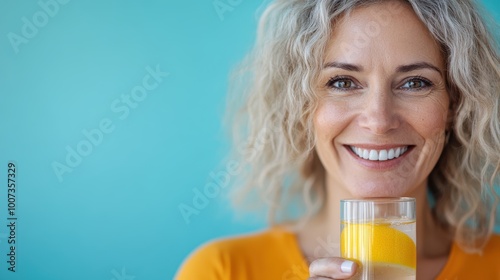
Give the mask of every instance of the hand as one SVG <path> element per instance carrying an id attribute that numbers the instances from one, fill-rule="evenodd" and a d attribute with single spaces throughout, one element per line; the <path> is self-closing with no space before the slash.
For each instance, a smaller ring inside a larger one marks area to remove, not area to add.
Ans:
<path id="1" fill-rule="evenodd" d="M 312 262 L 309 267 L 310 277 L 308 280 L 317 280 L 340 279 L 348 279 L 355 275 L 358 266 L 355 262 L 340 258 L 333 257 L 329 258 L 324 258 L 318 259 Z"/>

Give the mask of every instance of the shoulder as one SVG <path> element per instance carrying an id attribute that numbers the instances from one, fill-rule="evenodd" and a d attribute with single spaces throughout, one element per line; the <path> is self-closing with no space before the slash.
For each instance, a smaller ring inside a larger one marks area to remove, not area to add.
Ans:
<path id="1" fill-rule="evenodd" d="M 495 234 L 491 236 L 488 242 L 483 251 L 483 254 L 487 256 L 494 256 L 498 259 L 500 259 L 500 236 L 499 234 Z"/>
<path id="2" fill-rule="evenodd" d="M 281 229 L 275 228 L 249 234 L 226 238 L 212 241 L 205 244 L 198 249 L 195 254 L 216 256 L 221 257 L 230 257 L 236 254 L 239 257 L 251 257 L 261 250 L 279 247 L 287 243 L 291 242 L 294 238 L 292 234 Z"/>
<path id="3" fill-rule="evenodd" d="M 486 263 L 490 260 L 496 260 L 500 259 L 500 235 L 496 234 L 492 234 L 485 245 L 480 252 L 472 253 L 468 253 L 458 248 L 457 244 L 454 252 L 458 255 L 468 260 L 475 260 L 482 263 Z"/>
<path id="4" fill-rule="evenodd" d="M 280 254 L 286 253 L 286 250 L 290 251 L 290 247 L 296 246 L 293 234 L 281 229 L 274 228 L 251 234 L 211 241 L 203 245 L 196 250 L 188 257 L 179 270 L 176 279 L 180 280 L 189 279 L 251 279 L 247 276 L 257 271 L 278 271 L 280 273 L 292 264 L 300 265 L 297 259 L 290 262 L 284 261 L 280 261 Z M 271 267 L 266 268 L 267 265 L 273 265 Z"/>
<path id="5" fill-rule="evenodd" d="M 498 266 L 498 261 L 500 258 L 500 235 L 492 235 L 489 239 L 487 243 L 479 253 L 468 253 L 464 251 L 456 244 L 454 244 L 447 264 L 443 271 L 442 275 L 439 279 L 500 279 L 500 266 Z"/>

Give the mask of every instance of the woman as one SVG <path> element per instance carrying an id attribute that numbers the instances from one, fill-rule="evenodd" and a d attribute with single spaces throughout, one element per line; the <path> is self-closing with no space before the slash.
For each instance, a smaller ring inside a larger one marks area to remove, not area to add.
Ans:
<path id="1" fill-rule="evenodd" d="M 196 251 L 180 269 L 177 279 L 308 279 L 348 279 L 356 273 L 357 263 L 339 257 L 339 200 L 346 198 L 393 197 L 408 196 L 417 198 L 417 279 L 500 279 L 500 236 L 492 234 L 498 197 L 494 190 L 499 181 L 500 163 L 500 61 L 494 41 L 488 32 L 472 0 L 393 0 L 387 1 L 345 0 L 277 0 L 268 7 L 261 19 L 255 50 L 244 65 L 242 81 L 250 81 L 246 94 L 235 126 L 245 148 L 238 144 L 236 154 L 249 165 L 242 168 L 239 196 L 260 207 L 259 200 L 269 207 L 271 229 L 261 233 L 213 242 Z M 293 216 L 294 222 L 287 222 L 289 212 L 302 214 Z M 240 90 L 235 99 L 242 99 Z"/>

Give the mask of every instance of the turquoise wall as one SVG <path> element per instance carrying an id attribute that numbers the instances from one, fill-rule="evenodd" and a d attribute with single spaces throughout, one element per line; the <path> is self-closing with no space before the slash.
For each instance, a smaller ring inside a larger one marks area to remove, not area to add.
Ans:
<path id="1" fill-rule="evenodd" d="M 26 1 L 0 0 L 0 183 L 0 279 L 15 280 L 104 279 L 133 279 L 140 280 L 171 279 L 183 258 L 198 245 L 212 238 L 244 232 L 262 227 L 258 221 L 246 222 L 235 220 L 224 200 L 225 191 L 206 201 L 199 201 L 199 211 L 185 220 L 179 211 L 179 204 L 192 204 L 197 191 L 214 182 L 221 172 L 230 170 L 226 162 L 221 163 L 228 146 L 220 121 L 223 114 L 227 74 L 250 48 L 254 38 L 259 1 L 228 0 L 208 1 L 55 0 Z M 15 165 L 15 203 L 15 208 L 8 212 L 7 182 L 9 162 Z M 16 243 L 15 273 L 8 271 L 10 254 L 9 223 L 15 221 Z M 500 20 L 500 3 L 493 0 L 484 2 Z M 226 5 L 226 10 L 217 10 L 213 4 Z"/>

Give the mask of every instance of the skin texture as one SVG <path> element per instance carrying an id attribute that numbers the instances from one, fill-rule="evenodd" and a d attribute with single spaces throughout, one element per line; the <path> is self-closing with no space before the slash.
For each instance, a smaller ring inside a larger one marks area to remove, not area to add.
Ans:
<path id="1" fill-rule="evenodd" d="M 450 241 L 436 225 L 432 219 L 426 197 L 427 178 L 439 159 L 444 146 L 450 103 L 449 95 L 446 89 L 445 64 L 439 46 L 427 29 L 410 8 L 397 1 L 390 1 L 356 9 L 336 23 L 325 54 L 325 66 L 318 80 L 317 91 L 321 97 L 314 119 L 314 127 L 316 139 L 316 151 L 326 171 L 327 196 L 326 205 L 316 218 L 311 221 L 307 228 L 298 233 L 298 239 L 305 256 L 311 261 L 310 270 L 312 279 L 348 279 L 356 269 L 351 273 L 340 272 L 341 259 L 315 255 L 318 237 L 339 243 L 340 223 L 339 217 L 340 199 L 356 197 L 412 196 L 417 198 L 417 230 L 418 279 L 433 279 L 446 263 Z M 351 145 L 368 149 L 387 149 L 409 145 L 409 150 L 397 160 L 378 162 L 361 159 L 349 149 Z M 336 252 L 335 256 L 339 256 L 338 246 L 334 245 Z M 381 21 L 380 13 L 385 15 Z"/>

